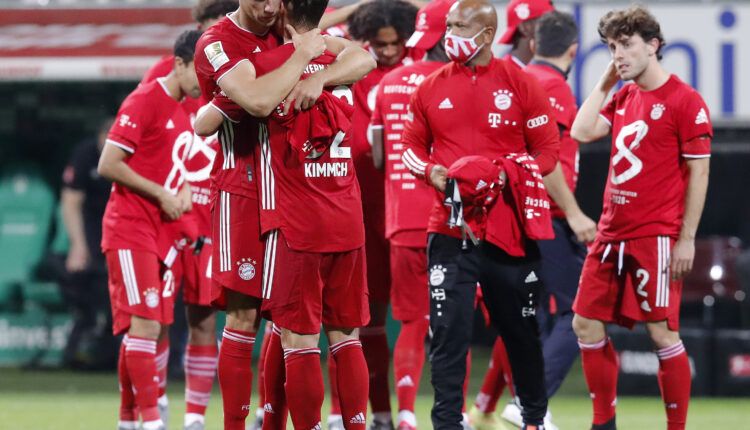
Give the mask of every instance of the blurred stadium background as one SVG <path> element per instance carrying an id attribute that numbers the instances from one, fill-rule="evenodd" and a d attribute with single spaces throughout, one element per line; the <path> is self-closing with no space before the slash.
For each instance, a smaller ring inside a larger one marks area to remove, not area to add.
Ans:
<path id="1" fill-rule="evenodd" d="M 177 33 L 195 26 L 189 13 L 194 0 L 0 0 L 0 233 L 0 420 L 2 428 L 94 428 L 114 422 L 116 403 L 114 373 L 105 376 L 82 373 L 38 371 L 62 368 L 62 354 L 71 326 L 71 314 L 59 291 L 68 244 L 58 205 L 62 173 L 73 148 L 81 140 L 95 136 L 100 123 L 114 113 L 145 72 L 161 56 L 169 52 Z M 661 1 L 646 2 L 661 22 L 668 44 L 663 54 L 666 67 L 699 90 L 707 101 L 716 128 L 708 196 L 699 234 L 695 267 L 685 283 L 682 308 L 683 334 L 694 371 L 694 396 L 740 396 L 735 400 L 704 400 L 691 407 L 691 428 L 701 428 L 729 416 L 731 428 L 747 428 L 750 411 L 750 245 L 750 65 L 750 1 Z M 628 2 L 596 0 L 582 1 L 556 0 L 556 7 L 573 13 L 581 27 L 579 55 L 569 81 L 581 99 L 595 83 L 608 59 L 608 51 L 597 41 L 596 22 L 608 9 L 624 6 Z M 644 331 L 613 331 L 621 355 L 621 394 L 645 396 L 659 395 L 655 377 L 658 365 Z M 584 211 L 598 218 L 608 165 L 609 144 L 601 143 L 581 147 L 578 197 Z M 578 364 L 558 400 L 561 427 L 583 428 L 590 410 Z M 25 421 L 20 418 L 46 405 L 63 405 L 90 401 L 108 421 L 81 420 L 60 426 L 59 422 Z M 477 324 L 475 366 L 476 379 L 482 377 L 493 335 Z M 626 398 L 623 407 L 660 421 L 661 409 L 658 402 Z M 96 339 L 88 339 L 79 350 L 83 367 L 99 353 Z M 428 424 L 429 379 L 424 379 L 420 423 Z M 622 428 L 655 428 L 653 421 L 623 421 Z M 184 323 L 178 317 L 172 345 L 179 345 Z M 179 348 L 173 347 L 172 368 L 179 378 Z M 60 403 L 58 395 L 68 392 L 78 394 Z M 399 327 L 391 321 L 388 334 L 394 335 Z M 693 419 L 704 410 L 711 419 Z M 181 395 L 176 393 L 172 405 L 180 405 Z M 504 28 L 504 13 L 500 13 L 500 29 Z M 210 409 L 218 416 L 217 400 Z M 331 0 L 332 6 L 351 3 Z M 496 46 L 499 55 L 507 48 Z M 505 2 L 496 2 L 500 12 Z"/>

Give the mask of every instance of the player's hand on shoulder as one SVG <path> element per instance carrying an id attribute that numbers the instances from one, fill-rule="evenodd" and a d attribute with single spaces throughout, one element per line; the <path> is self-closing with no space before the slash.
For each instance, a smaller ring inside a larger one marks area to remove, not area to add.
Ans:
<path id="1" fill-rule="evenodd" d="M 180 198 L 164 190 L 159 196 L 158 200 L 160 208 L 164 213 L 168 219 L 173 221 L 178 219 L 182 214 L 182 202 Z"/>
<path id="2" fill-rule="evenodd" d="M 437 164 L 431 168 L 429 175 L 430 182 L 438 191 L 443 192 L 445 191 L 447 179 L 447 167 Z"/>
<path id="3" fill-rule="evenodd" d="M 692 269 L 695 252 L 695 245 L 693 240 L 685 239 L 678 239 L 673 248 L 671 254 L 670 268 L 673 280 L 680 279 L 689 273 Z"/>
<path id="4" fill-rule="evenodd" d="M 325 40 L 320 33 L 320 29 L 315 28 L 300 34 L 292 26 L 288 25 L 286 27 L 292 39 L 296 51 L 300 52 L 311 60 L 323 54 L 326 48 Z"/>
<path id="5" fill-rule="evenodd" d="M 578 212 L 566 217 L 566 219 L 577 240 L 582 243 L 589 243 L 594 241 L 597 230 L 597 223 L 581 211 Z"/>

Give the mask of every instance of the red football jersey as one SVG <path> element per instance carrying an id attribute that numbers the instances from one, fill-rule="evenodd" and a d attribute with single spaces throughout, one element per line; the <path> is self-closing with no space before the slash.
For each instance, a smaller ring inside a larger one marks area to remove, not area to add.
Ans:
<path id="1" fill-rule="evenodd" d="M 410 100 L 412 120 L 407 123 L 403 138 L 405 149 L 402 159 L 407 168 L 420 177 L 426 176 L 435 163 L 448 167 L 461 157 L 468 155 L 481 155 L 494 160 L 511 153 L 528 153 L 534 157 L 543 176 L 552 171 L 558 160 L 559 132 L 552 118 L 552 110 L 544 91 L 535 79 L 504 60 L 492 59 L 489 65 L 477 67 L 474 71 L 464 65 L 452 62 L 432 73 L 416 90 Z M 506 189 L 493 210 L 506 212 L 507 216 L 496 218 L 508 220 L 502 223 L 487 223 L 486 240 L 499 246 L 512 255 L 523 254 L 523 244 L 515 242 L 513 231 L 521 231 L 521 224 L 514 210 L 510 190 Z M 443 204 L 443 197 L 435 193 L 427 231 L 460 237 L 460 230 L 448 228 L 449 209 Z"/>
<path id="2" fill-rule="evenodd" d="M 195 54 L 195 65 L 203 96 L 207 98 L 212 98 L 221 92 L 217 82 L 238 64 L 247 60 L 253 52 L 265 51 L 278 46 L 279 42 L 276 36 L 270 31 L 264 35 L 257 35 L 240 27 L 234 20 L 227 16 L 205 31 L 197 43 Z M 257 194 L 253 171 L 255 162 L 254 149 L 258 144 L 258 120 L 248 115 L 246 120 L 235 122 L 227 119 L 219 131 L 221 151 L 217 153 L 212 172 L 212 183 L 217 189 L 255 199 Z"/>
<path id="3" fill-rule="evenodd" d="M 352 119 L 352 150 L 355 168 L 362 192 L 364 212 L 368 225 L 380 231 L 384 238 L 385 233 L 384 220 L 385 207 L 384 186 L 384 172 L 374 168 L 370 143 L 367 135 L 367 131 L 375 103 L 379 82 L 389 72 L 399 67 L 413 62 L 407 50 L 402 61 L 392 66 L 378 66 L 362 79 L 355 83 L 352 87 L 354 98 L 354 113 Z"/>
<path id="4" fill-rule="evenodd" d="M 579 157 L 579 143 L 570 136 L 570 129 L 577 113 L 577 104 L 574 96 L 566 81 L 564 72 L 549 63 L 530 63 L 524 70 L 536 78 L 547 93 L 557 123 L 560 129 L 560 142 L 559 159 L 566 182 L 571 191 L 575 192 L 578 177 Z M 565 218 L 563 211 L 550 199 L 552 215 L 558 218 Z"/>
<path id="5" fill-rule="evenodd" d="M 139 85 L 143 85 L 162 77 L 166 77 L 174 68 L 175 55 L 168 55 L 163 57 L 148 70 L 144 75 Z M 200 98 L 184 97 L 181 103 L 183 107 L 189 115 L 192 123 L 195 118 L 200 107 L 206 104 L 208 100 L 207 101 L 202 95 Z"/>
<path id="6" fill-rule="evenodd" d="M 708 110 L 700 94 L 673 74 L 666 83 L 659 88 L 651 91 L 643 91 L 633 84 L 627 85 L 617 92 L 601 112 L 601 116 L 612 126 L 612 146 L 609 173 L 604 195 L 603 212 L 599 222 L 599 239 L 603 241 L 624 240 L 650 236 L 678 236 L 681 229 L 687 180 L 686 158 L 699 158 L 710 157 L 710 139 L 694 139 L 701 136 L 712 136 L 712 127 Z"/>
<path id="7" fill-rule="evenodd" d="M 371 119 L 370 128 L 382 128 L 385 164 L 385 233 L 392 243 L 400 246 L 421 247 L 426 246 L 426 232 L 429 215 L 433 202 L 435 189 L 416 177 L 405 167 L 401 159 L 404 147 L 401 137 L 409 116 L 409 99 L 420 83 L 430 74 L 445 64 L 443 62 L 419 61 L 412 64 L 397 68 L 385 76 L 379 84 L 374 110 Z"/>
<path id="8" fill-rule="evenodd" d="M 601 115 L 612 127 L 612 149 L 609 168 L 610 172 L 604 192 L 604 206 L 599 223 L 599 239 L 603 241 L 623 240 L 649 236 L 679 236 L 685 205 L 685 193 L 687 185 L 687 172 L 684 158 L 702 158 L 711 156 L 711 144 L 709 139 L 694 139 L 703 135 L 714 136 L 708 109 L 700 94 L 673 74 L 664 85 L 652 91 L 643 91 L 633 84 L 624 86 L 601 111 Z"/>
<path id="9" fill-rule="evenodd" d="M 107 138 L 107 144 L 114 145 L 131 154 L 126 160 L 127 165 L 140 175 L 163 186 L 169 191 L 176 194 L 183 182 L 184 158 L 193 140 L 192 128 L 188 117 L 181 105 L 169 95 L 161 80 L 140 86 L 127 97 L 122 104 Z M 162 222 L 162 214 L 157 203 L 115 183 L 104 214 L 102 250 L 125 249 L 150 251 L 157 254 L 157 233 Z"/>
<path id="10" fill-rule="evenodd" d="M 215 157 L 219 148 L 218 137 L 215 135 L 205 138 L 194 135 L 192 145 L 189 152 L 186 157 L 185 164 L 186 171 L 185 176 L 191 187 L 193 208 L 192 212 L 196 218 L 200 235 L 205 236 L 211 236 L 210 191 L 210 175 Z"/>

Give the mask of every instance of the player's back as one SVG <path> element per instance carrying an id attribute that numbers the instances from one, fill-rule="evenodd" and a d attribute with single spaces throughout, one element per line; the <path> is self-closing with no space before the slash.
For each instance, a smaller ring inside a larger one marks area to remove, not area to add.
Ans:
<path id="1" fill-rule="evenodd" d="M 687 178 L 685 159 L 710 157 L 710 139 L 696 139 L 702 135 L 711 136 L 712 130 L 707 107 L 699 94 L 673 74 L 666 83 L 655 90 L 643 91 L 633 84 L 624 86 L 602 111 L 602 116 L 612 125 L 612 145 L 610 163 L 610 172 L 605 189 L 603 213 L 600 222 L 600 237 L 606 240 L 621 240 L 660 235 L 677 236 L 681 227 Z"/>
<path id="2" fill-rule="evenodd" d="M 337 125 L 347 126 L 351 115 L 352 94 L 348 87 L 328 88 L 312 109 L 296 113 L 292 108 L 287 117 L 281 114 L 281 105 L 268 120 L 268 140 L 261 143 L 264 160 L 261 165 L 262 224 L 266 230 L 280 226 L 291 249 L 316 252 L 338 252 L 358 248 L 364 244 L 362 221 L 361 195 L 351 156 L 349 129 L 339 130 Z M 287 44 L 274 50 L 257 54 L 252 57 L 258 77 L 276 69 L 294 53 L 294 45 Z M 311 62 L 303 73 L 302 80 L 335 62 L 336 57 L 329 51 Z M 326 139 L 323 152 L 316 151 L 311 143 L 317 136 Z M 262 218 L 271 218 L 270 222 Z"/>
<path id="3" fill-rule="evenodd" d="M 128 166 L 141 176 L 162 186 L 175 195 L 184 180 L 182 161 L 192 142 L 193 135 L 189 118 L 178 102 L 171 97 L 160 79 L 138 87 L 123 101 L 107 139 L 107 144 L 114 145 L 131 154 L 125 161 Z M 137 249 L 142 249 L 155 239 L 155 234 L 161 221 L 160 209 L 155 202 L 142 196 L 119 184 L 114 183 L 103 221 L 104 227 L 103 247 Z"/>
<path id="4" fill-rule="evenodd" d="M 393 240 L 395 235 L 401 232 L 412 230 L 426 231 L 429 213 L 433 203 L 434 189 L 410 173 L 401 160 L 405 148 L 401 138 L 409 115 L 409 101 L 412 94 L 424 78 L 445 64 L 440 62 L 420 61 L 400 67 L 387 74 L 380 82 L 374 111 L 371 120 L 371 127 L 382 127 L 385 173 L 386 237 Z M 404 246 L 424 246 L 427 240 L 421 234 L 415 242 Z M 399 237 L 394 239 L 399 243 Z"/>

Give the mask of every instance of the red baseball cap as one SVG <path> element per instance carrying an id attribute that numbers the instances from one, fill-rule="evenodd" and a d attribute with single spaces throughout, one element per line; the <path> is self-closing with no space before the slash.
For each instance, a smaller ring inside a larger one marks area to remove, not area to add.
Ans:
<path id="1" fill-rule="evenodd" d="M 483 156 L 475 155 L 465 156 L 455 161 L 448 169 L 447 176 L 456 180 L 458 185 L 461 198 L 465 208 L 469 208 L 490 206 L 494 201 L 503 185 L 503 182 L 501 177 L 502 167 Z"/>
<path id="2" fill-rule="evenodd" d="M 550 11 L 555 10 L 551 0 L 511 0 L 506 7 L 506 19 L 507 29 L 499 39 L 499 43 L 504 44 L 511 44 L 518 26 L 525 21 L 537 18 Z"/>
<path id="3" fill-rule="evenodd" d="M 434 47 L 442 38 L 446 31 L 446 18 L 450 9 L 457 0 L 434 0 L 419 10 L 416 20 L 415 31 L 406 43 L 406 47 L 428 50 Z"/>

